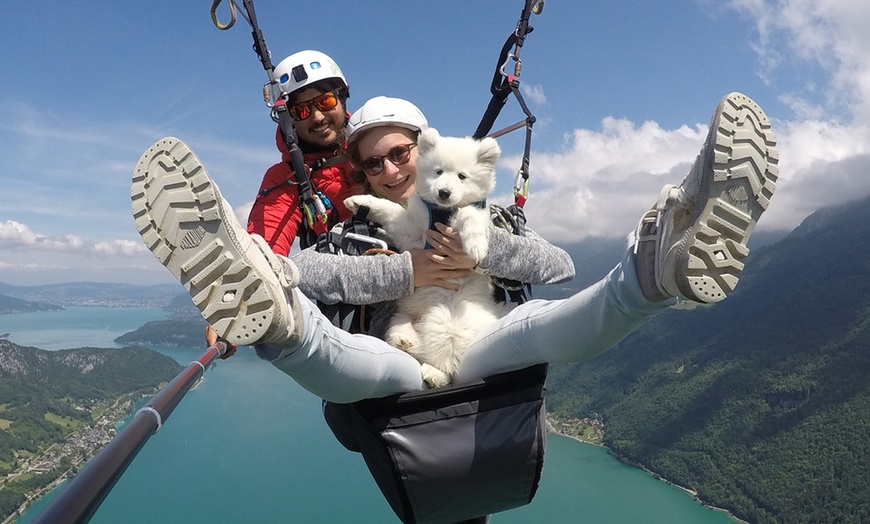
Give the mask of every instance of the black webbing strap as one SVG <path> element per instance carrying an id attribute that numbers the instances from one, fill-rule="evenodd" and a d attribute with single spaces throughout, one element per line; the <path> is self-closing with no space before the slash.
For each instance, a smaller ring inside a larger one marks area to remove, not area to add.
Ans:
<path id="1" fill-rule="evenodd" d="M 508 78 L 502 74 L 502 64 L 505 64 L 509 59 L 510 50 L 517 43 L 517 37 L 514 32 L 507 40 L 501 50 L 490 89 L 492 97 L 480 122 L 473 136 L 476 139 L 480 139 L 486 136 L 490 131 L 501 110 L 505 104 L 508 97 L 512 92 Z"/>
<path id="2" fill-rule="evenodd" d="M 485 136 L 497 137 L 522 127 L 526 128 L 524 152 L 521 166 L 515 179 L 514 188 L 515 205 L 520 208 L 525 204 L 528 195 L 529 161 L 530 156 L 532 127 L 536 119 L 525 102 L 519 88 L 519 78 L 522 66 L 520 52 L 526 37 L 534 29 L 528 24 L 531 14 L 539 14 L 543 8 L 543 0 L 526 0 L 525 4 L 515 31 L 509 36 L 500 53 L 490 90 L 492 97 L 473 137 L 479 140 Z M 499 131 L 489 134 L 493 125 L 510 94 L 514 94 L 526 116 L 525 119 Z M 511 60 L 515 61 L 513 75 L 504 71 Z"/>
<path id="3" fill-rule="evenodd" d="M 308 169 L 304 162 L 303 154 L 299 146 L 292 118 L 289 113 L 284 97 L 279 97 L 276 101 L 272 111 L 273 119 L 278 123 L 284 143 L 290 156 L 289 164 L 294 174 L 299 190 L 304 215 L 310 227 L 318 234 L 327 230 L 326 220 L 324 216 L 327 212 L 319 198 L 314 195 Z M 235 22 L 238 9 L 252 28 L 253 48 L 268 75 L 270 84 L 275 86 L 276 82 L 273 76 L 274 69 L 266 43 L 257 21 L 254 6 L 252 0 L 243 0 L 243 6 L 239 7 L 235 0 L 228 0 L 231 16 L 231 21 L 225 25 L 217 21 L 216 10 L 222 0 L 215 0 L 211 10 L 213 22 L 221 30 L 229 29 Z"/>
<path id="4" fill-rule="evenodd" d="M 527 105 L 519 89 L 519 80 L 522 64 L 519 56 L 526 37 L 534 29 L 528 24 L 531 14 L 539 14 L 543 8 L 543 0 L 526 0 L 515 31 L 508 37 L 500 52 L 490 89 L 492 97 L 474 135 L 477 140 L 487 136 L 498 137 L 523 127 L 526 129 L 524 149 L 521 166 L 514 181 L 514 191 L 515 203 L 507 208 L 491 207 L 492 220 L 514 234 L 523 235 L 526 221 L 523 210 L 528 195 L 529 163 L 531 148 L 532 127 L 536 119 Z M 531 298 L 531 286 L 512 280 L 493 278 L 496 300 L 521 304 Z M 507 99 L 513 93 L 526 117 L 526 118 L 508 127 L 490 134 L 491 129 Z M 504 71 L 511 60 L 515 60 L 514 75 Z"/>
<path id="5" fill-rule="evenodd" d="M 494 297 L 497 302 L 508 302 L 518 304 L 523 304 L 532 298 L 532 292 L 531 285 L 514 280 L 503 278 L 491 277 L 494 287 Z M 512 205 L 505 208 L 495 205 L 490 205 L 490 220 L 496 225 L 516 235 L 525 236 L 526 219 L 522 207 Z"/>
<path id="6" fill-rule="evenodd" d="M 515 31 L 507 39 L 499 55 L 490 89 L 492 97 L 473 137 L 479 140 L 489 133 L 507 98 L 512 92 L 516 94 L 528 118 L 531 115 L 518 92 L 518 78 L 521 72 L 520 52 L 527 35 L 533 31 L 533 27 L 529 25 L 529 20 L 532 13 L 539 14 L 543 8 L 544 1 L 540 0 L 526 0 Z M 513 76 L 505 72 L 506 66 L 512 59 L 516 62 Z M 513 47 L 515 52 L 510 52 Z"/>

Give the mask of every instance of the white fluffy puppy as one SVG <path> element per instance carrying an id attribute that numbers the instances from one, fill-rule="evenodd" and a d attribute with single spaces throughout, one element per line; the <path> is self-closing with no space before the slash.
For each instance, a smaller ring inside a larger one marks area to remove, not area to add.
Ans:
<path id="1" fill-rule="evenodd" d="M 467 255 L 478 264 L 483 261 L 488 249 L 487 230 L 491 222 L 485 200 L 495 186 L 495 164 L 501 150 L 492 137 L 478 141 L 471 138 L 441 137 L 435 129 L 429 128 L 421 133 L 418 140 L 416 194 L 410 197 L 406 207 L 388 200 L 370 195 L 359 195 L 348 198 L 344 203 L 354 214 L 362 205 L 369 208 L 368 218 L 382 225 L 401 251 L 425 246 L 425 233 L 430 226 L 430 208 L 452 211 L 450 225 L 457 230 Z M 457 279 L 458 292 L 434 286 L 417 288 L 412 295 L 399 301 L 397 314 L 393 318 L 386 338 L 388 343 L 408 352 L 421 362 L 423 379 L 432 387 L 448 385 L 459 368 L 463 354 L 472 339 L 481 328 L 503 315 L 503 307 L 494 302 L 490 277 L 473 272 L 469 277 Z"/>

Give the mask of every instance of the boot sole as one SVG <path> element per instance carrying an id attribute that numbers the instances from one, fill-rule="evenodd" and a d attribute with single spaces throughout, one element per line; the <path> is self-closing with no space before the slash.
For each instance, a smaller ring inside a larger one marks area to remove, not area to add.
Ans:
<path id="1" fill-rule="evenodd" d="M 683 250 L 677 261 L 677 267 L 683 269 L 685 276 L 683 293 L 705 303 L 719 302 L 734 290 L 739 280 L 738 275 L 744 266 L 743 261 L 749 252 L 746 244 L 760 216 L 768 207 L 776 186 L 779 159 L 774 135 L 768 118 L 758 104 L 742 93 L 731 93 L 722 99 L 713 117 L 710 135 L 705 149 L 704 170 L 696 201 L 701 202 L 706 199 L 706 205 L 695 207 L 694 225 L 687 230 Z"/>
<path id="2" fill-rule="evenodd" d="M 248 345 L 262 338 L 273 322 L 282 320 L 274 317 L 280 306 L 272 288 L 281 284 L 268 285 L 264 280 L 279 280 L 274 274 L 264 276 L 247 254 L 254 250 L 263 258 L 258 248 L 247 235 L 238 235 L 227 225 L 237 220 L 224 206 L 219 191 L 192 150 L 177 138 L 167 137 L 156 142 L 140 158 L 133 173 L 131 191 L 132 209 L 137 229 L 151 252 L 178 280 L 188 292 L 205 319 L 223 338 L 236 345 Z"/>

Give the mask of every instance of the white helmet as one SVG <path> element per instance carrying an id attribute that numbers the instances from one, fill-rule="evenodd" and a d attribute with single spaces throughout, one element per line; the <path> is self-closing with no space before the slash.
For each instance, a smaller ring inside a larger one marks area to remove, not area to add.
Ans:
<path id="1" fill-rule="evenodd" d="M 348 89 L 347 82 L 338 64 L 326 54 L 313 50 L 305 50 L 293 54 L 284 59 L 274 68 L 272 77 L 277 83 L 277 93 L 273 91 L 272 96 L 273 101 L 277 100 L 279 96 L 291 94 L 316 82 L 329 79 L 337 79 L 343 88 Z"/>
<path id="2" fill-rule="evenodd" d="M 415 132 L 419 132 L 428 127 L 428 121 L 419 108 L 410 102 L 403 99 L 379 96 L 369 100 L 351 116 L 347 127 L 348 145 L 362 136 L 362 131 L 370 128 L 384 126 L 396 126 L 408 129 Z"/>

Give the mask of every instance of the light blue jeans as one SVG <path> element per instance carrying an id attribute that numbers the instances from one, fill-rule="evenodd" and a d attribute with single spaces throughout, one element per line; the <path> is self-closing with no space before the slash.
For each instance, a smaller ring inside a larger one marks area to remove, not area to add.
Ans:
<path id="1" fill-rule="evenodd" d="M 566 299 L 553 301 L 533 300 L 514 308 L 509 314 L 483 329 L 466 350 L 456 382 L 461 382 L 546 362 L 570 362 L 588 359 L 608 349 L 659 312 L 673 304 L 674 300 L 652 303 L 643 295 L 636 276 L 633 234 L 622 259 L 602 280 Z M 318 397 L 334 402 L 347 403 L 367 398 L 376 398 L 402 392 L 423 390 L 427 387 L 421 378 L 420 365 L 413 357 L 379 339 L 366 335 L 352 335 L 332 325 L 309 300 L 296 291 L 297 302 L 302 318 L 302 338 L 291 347 L 268 345 L 256 346 L 257 353 Z"/>

